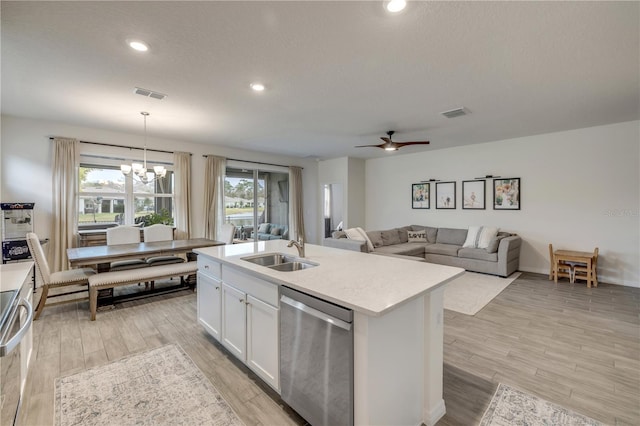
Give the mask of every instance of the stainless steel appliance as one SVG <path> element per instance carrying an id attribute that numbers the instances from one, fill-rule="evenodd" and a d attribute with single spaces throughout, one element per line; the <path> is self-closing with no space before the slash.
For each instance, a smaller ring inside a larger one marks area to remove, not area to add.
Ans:
<path id="1" fill-rule="evenodd" d="M 313 426 L 330 425 L 353 425 L 353 311 L 281 285 L 280 314 L 280 368 L 281 396 L 283 400 Z"/>
<path id="2" fill-rule="evenodd" d="M 16 425 L 21 399 L 21 350 L 20 343 L 23 337 L 28 331 L 32 321 L 33 315 L 32 307 L 29 301 L 20 297 L 21 289 L 0 292 L 0 425 Z M 26 309 L 26 316 L 20 313 L 21 308 Z"/>

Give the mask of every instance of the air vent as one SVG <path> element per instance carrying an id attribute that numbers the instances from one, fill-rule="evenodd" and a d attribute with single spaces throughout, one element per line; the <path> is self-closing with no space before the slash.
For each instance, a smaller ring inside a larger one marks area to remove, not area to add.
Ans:
<path id="1" fill-rule="evenodd" d="M 157 92 L 146 89 L 135 87 L 134 89 L 134 93 L 140 95 L 153 98 L 155 99 L 162 100 L 167 97 L 167 95 Z"/>
<path id="2" fill-rule="evenodd" d="M 461 116 L 463 116 L 469 114 L 469 112 L 466 108 L 462 107 L 451 110 L 443 112 L 441 114 L 448 118 L 455 118 Z"/>

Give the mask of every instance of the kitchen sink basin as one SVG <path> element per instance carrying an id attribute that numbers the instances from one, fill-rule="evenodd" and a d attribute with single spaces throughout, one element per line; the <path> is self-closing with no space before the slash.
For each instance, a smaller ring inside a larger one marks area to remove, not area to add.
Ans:
<path id="1" fill-rule="evenodd" d="M 241 258 L 241 259 L 258 265 L 268 267 L 275 270 L 286 272 L 296 271 L 306 269 L 317 266 L 317 264 L 313 263 L 292 255 L 283 253 L 267 253 Z"/>
<path id="2" fill-rule="evenodd" d="M 267 253 L 241 258 L 244 260 L 258 265 L 265 266 L 270 267 L 268 266 L 278 265 L 295 261 L 296 257 L 288 254 L 280 253 Z"/>
<path id="3" fill-rule="evenodd" d="M 275 270 L 285 272 L 289 272 L 302 270 L 310 268 L 317 266 L 318 265 L 308 262 L 294 261 L 292 262 L 284 263 L 277 265 L 270 266 L 269 268 Z"/>

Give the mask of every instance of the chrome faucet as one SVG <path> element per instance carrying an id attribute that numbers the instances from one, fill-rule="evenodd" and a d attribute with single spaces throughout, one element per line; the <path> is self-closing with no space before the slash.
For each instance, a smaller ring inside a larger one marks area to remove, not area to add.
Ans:
<path id="1" fill-rule="evenodd" d="M 286 247 L 290 247 L 294 246 L 297 248 L 299 257 L 305 258 L 305 252 L 304 239 L 301 235 L 301 237 L 299 237 L 298 241 L 292 240 L 290 240 Z"/>

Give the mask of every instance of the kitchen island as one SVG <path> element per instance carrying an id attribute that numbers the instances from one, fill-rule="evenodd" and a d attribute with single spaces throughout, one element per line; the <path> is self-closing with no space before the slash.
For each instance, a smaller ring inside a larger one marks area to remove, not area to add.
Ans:
<path id="1" fill-rule="evenodd" d="M 281 253 L 297 256 L 296 248 L 286 248 L 286 241 L 279 240 L 211 247 L 195 250 L 199 254 L 198 291 L 198 319 L 204 328 L 276 390 L 280 391 L 278 370 L 279 308 L 279 287 L 285 286 L 338 305 L 353 310 L 353 364 L 354 424 L 434 425 L 445 413 L 445 405 L 442 396 L 443 340 L 443 285 L 464 273 L 463 269 L 390 257 L 373 255 L 306 244 L 306 259 L 313 267 L 291 272 L 283 272 L 249 262 L 245 258 L 264 253 Z"/>

